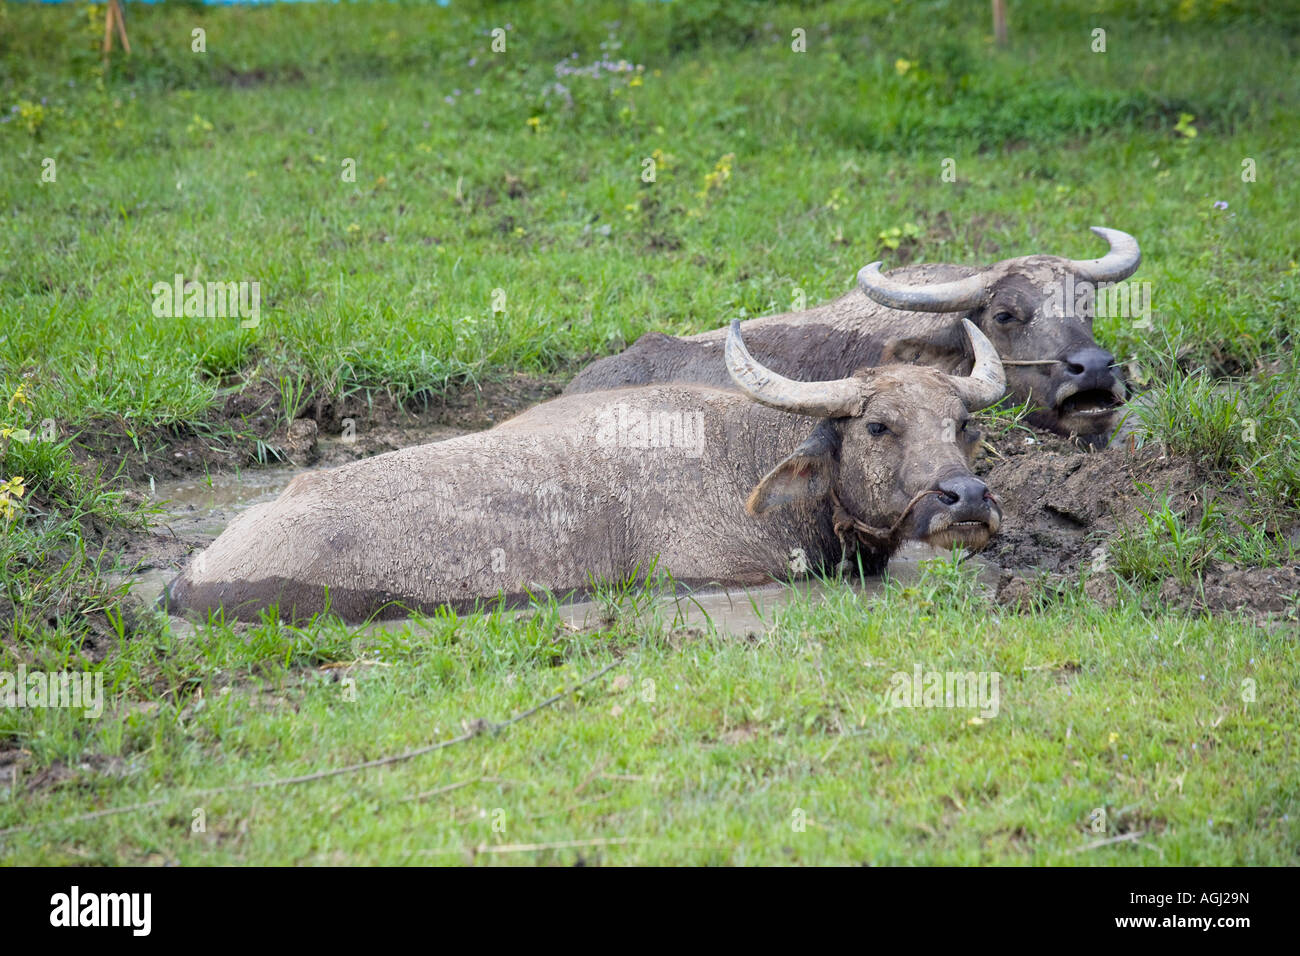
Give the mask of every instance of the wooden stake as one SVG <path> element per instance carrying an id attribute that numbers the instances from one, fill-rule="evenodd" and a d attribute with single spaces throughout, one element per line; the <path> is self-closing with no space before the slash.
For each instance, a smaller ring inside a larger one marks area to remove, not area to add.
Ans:
<path id="1" fill-rule="evenodd" d="M 995 41 L 1000 46 L 1006 46 L 1008 42 L 1008 34 L 1006 0 L 992 0 L 992 7 Z"/>
<path id="2" fill-rule="evenodd" d="M 112 45 L 112 39 L 113 23 L 115 8 L 111 1 L 106 8 L 105 13 L 105 29 L 102 50 L 103 63 L 106 69 L 109 61 Z"/>
<path id="3" fill-rule="evenodd" d="M 118 10 L 115 19 L 118 34 L 124 50 L 127 55 L 130 55 L 131 50 L 125 27 L 124 9 L 121 5 L 121 0 L 110 0 L 110 4 Z"/>
<path id="4" fill-rule="evenodd" d="M 121 42 L 124 52 L 129 55 L 131 51 L 125 25 L 124 11 L 121 5 L 121 0 L 108 0 L 105 12 L 105 30 L 102 51 L 104 67 L 107 69 L 112 49 L 114 27 Z"/>

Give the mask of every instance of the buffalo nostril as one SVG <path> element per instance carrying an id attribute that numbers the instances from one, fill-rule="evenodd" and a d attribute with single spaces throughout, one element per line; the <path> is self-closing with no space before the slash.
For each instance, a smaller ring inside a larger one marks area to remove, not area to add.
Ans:
<path id="1" fill-rule="evenodd" d="M 1110 370 L 1114 364 L 1114 356 L 1106 350 L 1096 347 L 1090 347 L 1076 351 L 1064 357 L 1067 374 L 1075 378 L 1105 376 L 1111 374 Z"/>
<path id="2" fill-rule="evenodd" d="M 975 506 L 980 504 L 984 501 L 988 494 L 987 486 L 980 480 L 971 476 L 946 479 L 938 485 L 940 499 L 946 507 L 963 506 Z"/>

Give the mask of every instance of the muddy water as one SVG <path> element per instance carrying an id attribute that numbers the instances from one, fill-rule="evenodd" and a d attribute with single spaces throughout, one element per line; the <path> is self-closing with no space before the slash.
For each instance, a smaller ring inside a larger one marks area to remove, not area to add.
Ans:
<path id="1" fill-rule="evenodd" d="M 754 634 L 761 636 L 769 630 L 782 608 L 798 601 L 816 607 L 833 593 L 820 580 L 810 579 L 790 584 L 775 583 L 761 587 L 743 588 L 711 588 L 698 590 L 687 595 L 669 596 L 657 600 L 655 610 L 663 621 L 685 627 L 716 629 L 718 633 L 739 636 Z M 887 572 L 890 579 L 905 585 L 920 577 L 922 561 L 938 557 L 946 557 L 948 553 L 920 544 L 908 544 L 890 561 Z M 598 602 L 585 601 L 562 605 L 563 618 L 576 629 L 601 625 L 604 610 Z M 853 586 L 860 594 L 869 596 L 884 593 L 885 578 L 870 578 L 856 581 Z M 981 563 L 981 580 L 985 585 L 996 581 L 996 570 Z"/>
<path id="2" fill-rule="evenodd" d="M 278 496 L 295 476 L 307 470 L 286 466 L 154 483 L 150 496 L 153 502 L 164 508 L 163 522 L 180 537 L 209 541 L 215 538 L 239 513 L 256 504 L 271 500 Z"/>
<path id="3" fill-rule="evenodd" d="M 151 500 L 165 511 L 158 521 L 181 539 L 200 548 L 212 541 L 242 510 L 277 497 L 295 476 L 311 469 L 288 466 L 155 483 L 151 491 Z M 765 634 L 780 609 L 799 599 L 817 604 L 826 598 L 826 589 L 819 581 L 811 580 L 792 585 L 774 584 L 751 588 L 709 588 L 686 595 L 659 597 L 649 612 L 667 622 L 686 627 L 698 627 L 730 635 Z M 920 576 L 920 561 L 946 554 L 924 545 L 910 542 L 890 562 L 888 573 L 891 578 L 905 583 Z M 166 584 L 177 572 L 175 568 L 154 566 L 130 576 L 131 591 L 148 604 L 155 602 Z M 563 618 L 576 629 L 600 626 L 606 610 L 599 602 L 583 601 L 562 604 Z M 884 579 L 874 578 L 855 584 L 862 594 L 872 595 L 884 591 Z M 407 626 L 407 621 L 376 623 L 375 628 L 399 629 Z M 984 566 L 985 573 L 996 578 L 993 568 Z"/>
<path id="4" fill-rule="evenodd" d="M 151 482 L 147 490 L 150 501 L 163 510 L 154 520 L 157 531 L 169 533 L 198 550 L 214 540 L 235 517 L 251 506 L 272 500 L 278 496 L 295 476 L 310 469 L 284 466 L 167 481 Z M 160 596 L 165 586 L 179 571 L 167 562 L 146 561 L 144 569 L 128 576 L 132 593 L 151 607 Z"/>

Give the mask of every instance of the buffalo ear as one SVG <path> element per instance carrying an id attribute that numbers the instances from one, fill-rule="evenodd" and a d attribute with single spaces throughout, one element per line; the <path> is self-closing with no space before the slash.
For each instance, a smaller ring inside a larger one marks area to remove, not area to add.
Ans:
<path id="1" fill-rule="evenodd" d="M 767 473 L 754 488 L 746 503 L 746 510 L 753 515 L 761 515 L 771 509 L 800 501 L 816 501 L 826 496 L 832 488 L 837 467 L 840 444 L 840 435 L 828 419 L 818 425 L 817 429 L 786 458 Z"/>

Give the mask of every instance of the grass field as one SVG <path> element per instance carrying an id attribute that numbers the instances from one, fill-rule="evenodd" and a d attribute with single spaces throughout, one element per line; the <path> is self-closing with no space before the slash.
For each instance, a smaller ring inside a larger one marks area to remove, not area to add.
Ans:
<path id="1" fill-rule="evenodd" d="M 944 3 L 557 2 L 473 5 L 293 5 L 253 9 L 130 5 L 133 55 L 100 67 L 103 7 L 0 4 L 0 493 L 0 668 L 102 673 L 109 705 L 98 721 L 72 711 L 0 708 L 0 831 L 0 859 L 12 862 L 207 862 L 1296 863 L 1300 836 L 1296 616 L 1181 612 L 1161 600 L 1167 577 L 1193 587 L 1214 560 L 1261 568 L 1293 563 L 1300 540 L 1300 224 L 1300 11 L 1266 2 L 1013 2 L 1011 47 L 992 45 L 986 4 Z M 1100 606 L 1085 593 L 1086 569 L 1025 611 L 989 603 L 964 566 L 939 562 L 918 583 L 869 598 L 838 584 L 824 604 L 795 601 L 754 641 L 677 627 L 624 594 L 607 627 L 574 634 L 545 602 L 531 615 L 446 616 L 375 634 L 320 620 L 309 627 L 204 625 L 191 633 L 132 603 L 109 574 L 150 516 L 140 479 L 165 473 L 181 443 L 238 449 L 243 468 L 269 455 L 275 425 L 344 395 L 416 406 L 515 374 L 558 379 L 649 330 L 691 332 L 840 295 L 866 261 L 989 262 L 1022 254 L 1099 255 L 1092 224 L 1124 229 L 1140 239 L 1155 312 L 1150 328 L 1099 318 L 1096 334 L 1147 392 L 1148 437 L 1248 504 L 1233 514 L 1152 511 L 1116 539 L 1117 604 Z M 891 674 L 924 670 L 1001 674 L 1002 711 L 887 707 Z M 261 283 L 260 324 L 154 314 L 152 287 L 184 278 Z M 502 721 L 612 663 L 604 676 L 519 723 L 401 763 L 299 784 L 199 793 L 344 767 L 461 735 L 468 720 Z M 269 425 L 237 410 L 248 395 L 269 395 Z M 71 823 L 70 816 L 157 801 L 140 810 Z"/>

